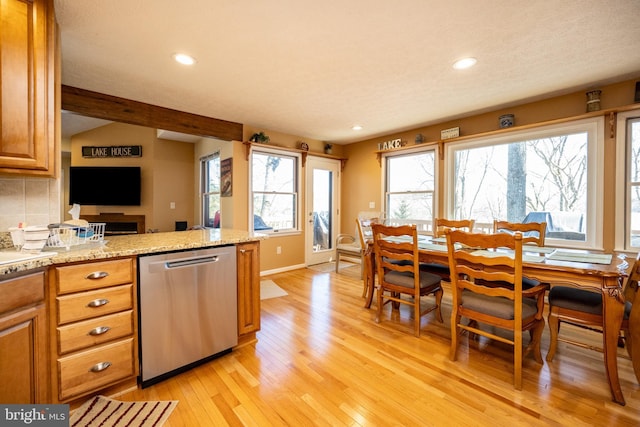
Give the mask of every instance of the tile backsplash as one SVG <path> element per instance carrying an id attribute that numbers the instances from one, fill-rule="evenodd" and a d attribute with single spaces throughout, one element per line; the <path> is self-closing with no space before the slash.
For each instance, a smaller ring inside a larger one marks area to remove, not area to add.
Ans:
<path id="1" fill-rule="evenodd" d="M 21 222 L 31 225 L 45 225 L 59 222 L 61 209 L 60 194 L 60 180 L 49 178 L 33 178 L 0 176 L 0 232 L 7 231 L 9 227 L 17 226 Z"/>

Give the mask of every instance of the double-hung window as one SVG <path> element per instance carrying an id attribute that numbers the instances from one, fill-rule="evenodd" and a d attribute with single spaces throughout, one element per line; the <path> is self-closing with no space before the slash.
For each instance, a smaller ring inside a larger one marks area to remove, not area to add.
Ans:
<path id="1" fill-rule="evenodd" d="M 448 215 L 456 219 L 470 218 L 476 220 L 476 229 L 490 231 L 494 218 L 513 222 L 547 222 L 546 240 L 569 246 L 597 248 L 602 247 L 602 232 L 604 123 L 602 118 L 594 118 L 514 132 L 498 136 L 481 137 L 447 144 L 447 177 L 446 190 Z"/>
<path id="2" fill-rule="evenodd" d="M 201 166 L 201 191 L 202 213 L 202 224 L 207 227 L 211 227 L 220 228 L 220 154 L 218 152 L 211 155 L 201 158 L 200 162 Z"/>
<path id="3" fill-rule="evenodd" d="M 431 234 L 434 211 L 436 180 L 436 147 L 398 154 L 386 154 L 384 163 L 385 195 L 385 213 L 387 222 L 391 224 L 416 224 L 420 232 Z"/>
<path id="4" fill-rule="evenodd" d="M 252 151 L 251 155 L 250 180 L 251 184 L 250 211 L 254 214 L 250 223 L 250 229 L 260 232 L 289 232 L 298 231 L 299 225 L 299 185 L 300 155 L 281 150 L 260 148 Z"/>
<path id="5" fill-rule="evenodd" d="M 616 230 L 616 250 L 638 251 L 640 247 L 640 110 L 636 110 L 618 114 L 616 156 L 616 201 Z"/>

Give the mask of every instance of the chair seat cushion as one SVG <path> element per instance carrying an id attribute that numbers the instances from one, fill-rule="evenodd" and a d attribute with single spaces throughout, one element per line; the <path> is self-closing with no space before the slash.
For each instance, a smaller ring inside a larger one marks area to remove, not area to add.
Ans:
<path id="1" fill-rule="evenodd" d="M 551 288 L 548 297 L 549 305 L 597 315 L 602 315 L 602 296 L 600 292 L 596 292 L 565 286 L 556 286 Z M 632 305 L 630 302 L 625 302 L 624 318 L 628 320 Z"/>
<path id="2" fill-rule="evenodd" d="M 514 320 L 514 309 L 515 305 L 513 301 L 504 297 L 494 297 L 486 295 L 474 293 L 465 289 L 462 294 L 462 307 L 496 317 L 509 320 Z M 531 317 L 537 313 L 537 307 L 536 300 L 531 298 L 523 298 L 522 308 L 523 318 Z"/>
<path id="3" fill-rule="evenodd" d="M 511 283 L 500 281 L 486 281 L 482 280 L 482 281 L 479 280 L 475 282 L 491 287 L 502 287 L 513 288 L 513 285 Z M 522 289 L 527 290 L 539 285 L 540 283 L 539 281 L 525 277 L 522 277 Z"/>
<path id="4" fill-rule="evenodd" d="M 340 251 L 345 252 L 350 252 L 356 254 L 360 254 L 361 252 L 361 248 L 359 245 L 355 244 L 338 244 L 336 248 Z"/>
<path id="5" fill-rule="evenodd" d="M 405 287 L 410 289 L 414 289 L 414 277 L 412 272 L 406 272 L 390 271 L 384 274 L 384 280 L 389 283 L 399 286 Z M 420 272 L 420 288 L 422 289 L 438 285 L 442 280 L 440 276 L 425 272 Z"/>

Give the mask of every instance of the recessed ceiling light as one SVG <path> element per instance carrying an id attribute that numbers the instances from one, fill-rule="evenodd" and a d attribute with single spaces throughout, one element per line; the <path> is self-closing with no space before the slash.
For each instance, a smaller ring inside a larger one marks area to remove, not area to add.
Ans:
<path id="1" fill-rule="evenodd" d="M 456 69 L 466 69 L 471 67 L 475 65 L 477 62 L 476 58 L 468 57 L 470 58 L 464 58 L 457 61 L 453 64 L 453 68 Z"/>
<path id="2" fill-rule="evenodd" d="M 362 130 L 363 127 L 360 125 L 354 125 L 352 128 L 352 130 L 357 131 Z"/>
<path id="3" fill-rule="evenodd" d="M 184 65 L 192 65 L 196 62 L 194 58 L 186 54 L 177 53 L 173 55 L 174 60 Z"/>

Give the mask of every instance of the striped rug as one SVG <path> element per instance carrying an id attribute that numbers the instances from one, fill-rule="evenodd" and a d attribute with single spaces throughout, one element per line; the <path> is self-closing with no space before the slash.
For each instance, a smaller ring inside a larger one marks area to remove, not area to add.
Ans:
<path id="1" fill-rule="evenodd" d="M 104 396 L 96 396 L 85 403 L 71 414 L 69 426 L 74 427 L 105 426 L 112 427 L 142 427 L 151 426 L 158 427 L 163 425 L 173 410 L 177 405 L 179 401 L 148 401 L 126 402 L 111 399 Z"/>

